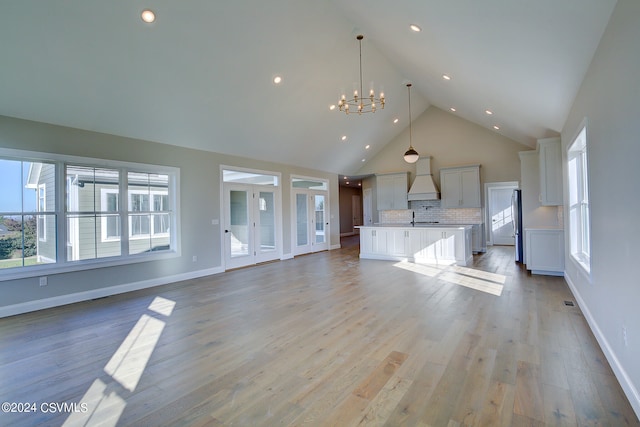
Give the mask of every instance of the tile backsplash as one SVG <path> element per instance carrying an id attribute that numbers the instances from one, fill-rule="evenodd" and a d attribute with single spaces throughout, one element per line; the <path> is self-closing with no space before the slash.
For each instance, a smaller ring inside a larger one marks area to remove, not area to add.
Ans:
<path id="1" fill-rule="evenodd" d="M 379 212 L 379 222 L 388 224 L 393 223 L 408 223 L 412 221 L 412 213 L 415 212 L 415 222 L 426 222 L 437 221 L 444 224 L 474 224 L 483 222 L 482 208 L 455 208 L 457 209 L 442 208 L 440 200 L 433 201 L 410 201 L 410 209 L 404 210 L 387 210 Z"/>

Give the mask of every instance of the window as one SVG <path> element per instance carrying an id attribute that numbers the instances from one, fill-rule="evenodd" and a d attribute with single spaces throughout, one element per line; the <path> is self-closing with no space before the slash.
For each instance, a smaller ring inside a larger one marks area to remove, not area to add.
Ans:
<path id="1" fill-rule="evenodd" d="M 103 201 L 102 194 L 117 193 L 122 175 L 118 169 L 66 164 L 65 169 L 66 180 L 71 183 L 71 187 L 66 196 L 66 214 L 67 232 L 69 236 L 67 248 L 67 261 L 75 261 L 113 257 L 122 255 L 121 242 L 117 239 L 109 239 L 107 234 L 111 232 L 113 237 L 115 230 L 102 227 L 105 222 L 118 222 L 117 217 L 108 205 L 109 195 Z M 105 231 L 107 235 L 102 235 Z"/>
<path id="2" fill-rule="evenodd" d="M 577 136 L 568 148 L 568 170 L 569 192 L 569 220 L 570 248 L 572 257 L 589 272 L 590 270 L 590 230 L 588 188 L 587 136 L 587 128 L 584 124 Z"/>
<path id="3" fill-rule="evenodd" d="M 180 170 L 170 167 L 117 162 L 41 153 L 32 153 L 19 150 L 0 149 L 0 177 L 4 188 L 0 195 L 0 280 L 34 276 L 48 272 L 52 273 L 90 268 L 107 263 L 111 265 L 135 262 L 159 257 L 174 256 L 178 253 L 177 219 L 178 207 L 177 188 Z"/>
<path id="4" fill-rule="evenodd" d="M 168 248 L 170 235 L 171 211 L 169 194 L 168 190 L 169 184 L 169 175 L 163 174 L 140 172 L 128 172 L 128 194 L 129 208 L 128 212 L 129 222 L 130 254 L 152 251 L 164 250 Z"/>
<path id="5" fill-rule="evenodd" d="M 56 257 L 55 234 L 57 215 L 52 205 L 46 202 L 55 200 L 55 186 L 45 184 L 56 176 L 56 164 L 15 157 L 0 156 L 0 180 L 2 187 L 0 194 L 0 272 L 16 268 L 28 267 L 55 262 Z"/>

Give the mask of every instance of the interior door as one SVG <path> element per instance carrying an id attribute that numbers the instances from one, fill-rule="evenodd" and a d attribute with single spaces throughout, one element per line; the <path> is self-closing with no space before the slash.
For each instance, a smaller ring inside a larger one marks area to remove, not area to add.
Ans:
<path id="1" fill-rule="evenodd" d="M 326 193 L 303 189 L 298 189 L 293 191 L 294 203 L 295 226 L 294 241 L 294 255 L 309 253 L 328 249 L 328 242 L 327 198 Z"/>
<path id="2" fill-rule="evenodd" d="M 511 198 L 514 188 L 508 187 L 503 188 L 488 188 L 488 194 L 489 216 L 490 220 L 489 224 L 492 244 L 497 245 L 515 245 L 514 226 L 512 213 Z"/>
<path id="3" fill-rule="evenodd" d="M 275 187 L 267 185 L 224 184 L 225 220 L 225 268 L 235 268 L 276 259 L 279 257 L 278 247 L 276 214 L 277 200 Z"/>
<path id="4" fill-rule="evenodd" d="M 362 225 L 362 198 L 358 195 L 352 195 L 352 220 L 353 232 L 358 235 L 360 229 L 354 227 Z"/>
<path id="5" fill-rule="evenodd" d="M 261 186 L 254 186 L 254 213 L 255 223 L 254 250 L 256 263 L 270 261 L 279 258 L 278 246 L 277 213 L 277 196 L 275 187 L 263 185 Z"/>
<path id="6" fill-rule="evenodd" d="M 323 193 L 312 194 L 311 200 L 313 204 L 313 210 L 312 226 L 314 230 L 312 230 L 312 237 L 314 240 L 313 251 L 328 250 L 328 225 L 329 223 L 327 217 L 327 196 Z"/>
<path id="7" fill-rule="evenodd" d="M 254 263 L 253 246 L 253 223 L 251 205 L 253 194 L 252 186 L 239 184 L 225 184 L 224 189 L 225 221 L 224 239 L 225 243 L 225 264 L 226 268 L 236 268 Z"/>

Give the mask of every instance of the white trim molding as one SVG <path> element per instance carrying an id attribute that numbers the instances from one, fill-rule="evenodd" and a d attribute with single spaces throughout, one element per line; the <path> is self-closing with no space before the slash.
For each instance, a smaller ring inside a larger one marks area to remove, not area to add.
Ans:
<path id="1" fill-rule="evenodd" d="M 0 318 L 23 314 L 29 312 L 51 308 L 84 301 L 115 295 L 138 290 L 160 286 L 176 282 L 187 280 L 218 274 L 224 272 L 221 266 L 208 269 L 195 271 L 152 279 L 118 285 L 86 291 L 37 300 L 0 307 Z"/>
<path id="2" fill-rule="evenodd" d="M 615 353 L 593 317 L 569 275 L 565 275 L 564 277 L 584 316 L 588 323 L 591 330 L 599 344 L 616 377 L 622 388 L 624 393 L 634 410 L 636 415 L 640 416 L 640 393 L 631 380 L 623 367 L 620 363 Z"/>

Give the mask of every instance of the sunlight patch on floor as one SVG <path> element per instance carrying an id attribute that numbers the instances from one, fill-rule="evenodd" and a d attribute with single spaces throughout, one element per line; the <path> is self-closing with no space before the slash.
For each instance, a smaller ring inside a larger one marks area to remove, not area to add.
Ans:
<path id="1" fill-rule="evenodd" d="M 154 318 L 145 314 L 141 317 L 107 364 L 104 369 L 106 373 L 110 375 L 126 389 L 130 391 L 134 391 L 140 378 L 165 326 L 165 322 Z"/>
<path id="2" fill-rule="evenodd" d="M 175 306 L 176 302 L 159 296 L 156 296 L 148 308 L 153 311 L 159 314 L 166 316 L 170 316 L 172 313 Z"/>
<path id="3" fill-rule="evenodd" d="M 115 390 L 108 390 L 108 386 L 100 379 L 96 379 L 80 401 L 87 406 L 87 412 L 72 412 L 63 425 L 63 427 L 100 425 L 101 426 L 116 426 L 120 417 L 126 406 L 126 401 L 121 398 Z"/>
<path id="4" fill-rule="evenodd" d="M 455 265 L 449 266 L 440 266 L 419 264 L 408 262 L 397 262 L 392 266 L 399 268 L 426 276 L 440 279 L 450 283 L 462 286 L 497 296 L 501 296 L 506 280 L 506 276 L 502 275 Z"/>
<path id="5" fill-rule="evenodd" d="M 499 297 L 502 293 L 503 285 L 488 281 L 460 274 L 453 271 L 445 271 L 437 278 L 448 282 L 494 295 Z"/>
<path id="6" fill-rule="evenodd" d="M 397 262 L 392 266 L 399 268 L 421 274 L 430 277 L 434 277 L 442 273 L 442 269 L 436 266 L 432 266 L 423 264 L 419 264 L 408 262 Z"/>
<path id="7" fill-rule="evenodd" d="M 171 316 L 176 302 L 157 295 L 147 308 L 153 315 L 142 314 L 130 332 L 105 366 L 104 370 L 114 381 L 108 384 L 97 378 L 93 383 L 80 401 L 80 403 L 86 405 L 87 410 L 83 412 L 74 412 L 65 421 L 64 426 L 86 426 L 91 425 L 116 426 L 127 404 L 126 399 L 122 397 L 135 390 L 141 377 L 166 325 L 165 321 L 158 319 L 154 315 Z"/>

